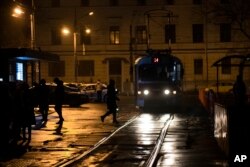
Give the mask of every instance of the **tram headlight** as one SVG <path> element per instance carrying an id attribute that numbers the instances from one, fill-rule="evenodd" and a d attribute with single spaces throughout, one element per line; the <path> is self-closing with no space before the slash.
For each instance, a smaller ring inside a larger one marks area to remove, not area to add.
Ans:
<path id="1" fill-rule="evenodd" d="M 170 94 L 170 90 L 169 89 L 165 89 L 164 92 L 165 96 L 166 95 Z"/>
<path id="2" fill-rule="evenodd" d="M 147 89 L 143 91 L 144 96 L 145 95 L 148 95 L 149 93 L 149 89 L 148 91 Z"/>
<path id="3" fill-rule="evenodd" d="M 143 92 L 139 91 L 137 93 L 138 95 L 142 95 L 140 94 Z"/>
<path id="4" fill-rule="evenodd" d="M 176 90 L 173 90 L 173 93 L 174 95 L 178 93 L 177 92 Z"/>

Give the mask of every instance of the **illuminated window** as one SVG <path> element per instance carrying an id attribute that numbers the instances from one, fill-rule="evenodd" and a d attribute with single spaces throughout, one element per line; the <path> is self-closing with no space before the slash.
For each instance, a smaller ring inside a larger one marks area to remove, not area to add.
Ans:
<path id="1" fill-rule="evenodd" d="M 120 41 L 119 37 L 120 39 L 120 33 L 119 26 L 111 26 L 110 29 L 110 43 L 113 44 L 118 44 L 120 43 L 119 39 Z"/>
<path id="2" fill-rule="evenodd" d="M 24 77 L 23 79 L 23 63 L 16 63 L 16 80 L 18 80 L 23 81 Z"/>

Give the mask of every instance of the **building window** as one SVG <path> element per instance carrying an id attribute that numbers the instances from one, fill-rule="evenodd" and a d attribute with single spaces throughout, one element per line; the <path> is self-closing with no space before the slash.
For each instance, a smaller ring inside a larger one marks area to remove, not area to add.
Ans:
<path id="1" fill-rule="evenodd" d="M 136 43 L 139 44 L 143 44 L 147 43 L 147 37 L 146 26 L 142 25 L 144 26 L 136 26 Z"/>
<path id="2" fill-rule="evenodd" d="M 198 43 L 203 42 L 204 38 L 203 40 L 203 24 L 193 24 L 193 41 L 194 43 Z"/>
<path id="3" fill-rule="evenodd" d="M 199 75 L 203 74 L 203 59 L 194 59 L 194 73 L 195 75 Z"/>
<path id="4" fill-rule="evenodd" d="M 110 59 L 109 62 L 109 75 L 121 75 L 121 69 L 122 71 L 121 66 L 121 60 L 119 59 Z"/>
<path id="5" fill-rule="evenodd" d="M 118 0 L 109 0 L 110 7 L 111 6 L 118 6 Z"/>
<path id="6" fill-rule="evenodd" d="M 231 40 L 231 25 L 229 24 L 220 24 L 220 42 L 230 42 Z"/>
<path id="7" fill-rule="evenodd" d="M 222 71 L 222 74 L 231 74 L 231 60 L 229 59 L 224 59 L 224 61 L 223 59 L 221 63 L 222 67 L 221 69 L 222 69 L 221 73 Z"/>
<path id="8" fill-rule="evenodd" d="M 167 24 L 169 25 L 165 25 L 165 43 L 171 43 L 169 42 L 174 43 L 176 42 L 176 28 L 174 24 Z"/>
<path id="9" fill-rule="evenodd" d="M 17 62 L 16 65 L 16 80 L 23 81 L 24 79 L 24 75 L 23 77 L 24 72 L 24 68 L 23 63 L 19 62 Z"/>
<path id="10" fill-rule="evenodd" d="M 120 36 L 120 33 L 119 26 L 111 26 L 110 29 L 110 44 L 119 44 L 120 42 L 120 38 L 119 40 Z"/>
<path id="11" fill-rule="evenodd" d="M 95 75 L 94 66 L 94 61 L 92 60 L 80 60 L 78 66 L 78 75 L 81 76 L 93 76 Z"/>
<path id="12" fill-rule="evenodd" d="M 193 0 L 193 4 L 196 5 L 201 5 L 202 4 L 202 0 Z"/>
<path id="13" fill-rule="evenodd" d="M 145 6 L 146 4 L 146 0 L 137 0 L 137 5 L 140 6 Z"/>
<path id="14" fill-rule="evenodd" d="M 60 0 L 51 0 L 51 7 L 60 7 Z"/>
<path id="15" fill-rule="evenodd" d="M 165 5 L 174 5 L 174 0 L 165 0 Z"/>
<path id="16" fill-rule="evenodd" d="M 61 61 L 57 62 L 49 62 L 49 69 L 48 67 L 49 71 L 49 76 L 52 77 L 61 77 L 65 76 L 65 61 Z"/>
<path id="17" fill-rule="evenodd" d="M 81 0 L 81 6 L 85 7 L 88 6 L 89 6 L 89 0 Z"/>
<path id="18" fill-rule="evenodd" d="M 61 34 L 59 30 L 57 29 L 59 28 L 53 28 L 51 31 L 51 41 L 52 45 L 60 45 L 62 41 L 61 40 Z"/>

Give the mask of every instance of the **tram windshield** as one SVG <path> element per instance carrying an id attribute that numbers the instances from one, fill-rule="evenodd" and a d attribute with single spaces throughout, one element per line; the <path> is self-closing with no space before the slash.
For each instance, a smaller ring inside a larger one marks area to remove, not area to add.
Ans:
<path id="1" fill-rule="evenodd" d="M 164 81 L 173 82 L 177 82 L 181 80 L 181 69 L 180 64 L 177 64 L 170 67 L 164 64 L 162 65 L 156 64 L 158 65 L 150 64 L 143 64 L 145 65 L 140 65 L 138 69 L 138 79 L 142 81 Z"/>

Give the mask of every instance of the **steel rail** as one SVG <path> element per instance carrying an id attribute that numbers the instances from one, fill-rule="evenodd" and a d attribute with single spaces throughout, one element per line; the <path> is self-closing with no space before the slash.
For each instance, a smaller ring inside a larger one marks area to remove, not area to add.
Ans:
<path id="1" fill-rule="evenodd" d="M 135 121 L 135 119 L 139 116 L 135 116 L 132 118 L 123 125 L 117 129 L 112 133 L 109 136 L 105 137 L 102 139 L 92 147 L 83 153 L 74 157 L 69 160 L 68 159 L 65 163 L 65 161 L 61 161 L 61 162 L 54 165 L 53 167 L 67 167 L 71 166 L 75 163 L 76 163 L 81 160 L 88 156 L 89 154 L 95 150 L 101 145 L 108 140 L 118 132 L 122 129 L 124 128 L 134 121 Z"/>
<path id="2" fill-rule="evenodd" d="M 155 163 L 156 159 L 161 147 L 163 142 L 164 142 L 164 139 L 167 133 L 167 131 L 171 122 L 174 118 L 174 116 L 172 113 L 165 123 L 164 127 L 163 127 L 159 136 L 156 144 L 149 158 L 142 166 L 143 167 L 152 167 Z"/>

